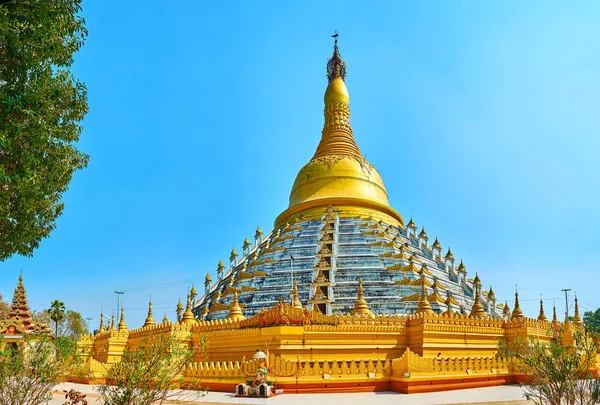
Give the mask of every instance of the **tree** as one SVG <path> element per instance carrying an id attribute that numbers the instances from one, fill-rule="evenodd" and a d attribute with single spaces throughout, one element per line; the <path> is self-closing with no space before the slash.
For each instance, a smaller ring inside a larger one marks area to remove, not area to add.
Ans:
<path id="1" fill-rule="evenodd" d="M 81 0 L 55 0 L 51 1 L 13 0 L 0 5 L 0 262 L 16 254 L 31 256 L 43 238 L 47 237 L 56 226 L 56 220 L 63 212 L 62 194 L 66 191 L 74 172 L 85 167 L 89 157 L 75 148 L 82 129 L 81 122 L 88 110 L 86 87 L 70 73 L 74 53 L 81 48 L 87 35 L 84 19 L 79 14 Z"/>
<path id="2" fill-rule="evenodd" d="M 87 325 L 81 314 L 75 311 L 67 310 L 63 318 L 58 321 L 58 325 L 55 324 L 55 336 L 66 337 L 71 337 L 77 340 L 79 339 L 81 335 L 89 333 L 87 329 Z M 50 321 L 54 321 L 50 317 L 50 310 L 43 310 L 45 311 L 33 313 L 34 322 L 39 323 L 50 324 Z"/>
<path id="3" fill-rule="evenodd" d="M 7 302 L 3 300 L 2 294 L 0 294 L 0 320 L 7 319 L 9 315 L 10 310 L 10 306 Z"/>
<path id="4" fill-rule="evenodd" d="M 74 339 L 54 338 L 44 335 L 30 337 L 24 337 L 26 344 L 8 345 L 0 352 L 0 405 L 34 405 L 46 403 L 51 399 L 50 390 L 60 382 L 78 363 L 77 350 L 77 345 Z"/>
<path id="5" fill-rule="evenodd" d="M 169 335 L 143 341 L 139 346 L 133 348 L 129 347 L 124 350 L 121 361 L 114 364 L 106 373 L 106 384 L 100 385 L 97 389 L 101 396 L 100 401 L 105 405 L 139 405 L 162 404 L 166 401 L 173 402 L 182 399 L 189 401 L 195 397 L 203 395 L 206 391 L 201 391 L 199 384 L 193 384 L 188 382 L 186 387 L 196 392 L 191 394 L 173 390 L 174 385 L 182 382 L 180 375 L 183 369 L 193 359 L 193 351 L 184 343 Z M 202 341 L 198 349 L 203 350 L 206 342 Z"/>
<path id="6" fill-rule="evenodd" d="M 591 370 L 597 367 L 596 360 L 600 347 L 600 343 L 594 333 L 587 328 L 583 329 L 575 328 L 571 324 L 562 325 L 552 330 L 552 338 L 548 341 L 539 340 L 531 336 L 527 339 L 517 338 L 510 342 L 500 340 L 498 356 L 512 358 L 515 369 L 526 376 L 527 380 L 524 384 L 526 398 L 536 404 L 567 405 L 588 405 L 596 404 L 600 399 L 600 379 L 594 377 Z"/>
<path id="7" fill-rule="evenodd" d="M 591 311 L 584 312 L 583 321 L 586 326 L 593 330 L 598 334 L 600 334 L 600 308 L 593 312 Z"/>
<path id="8" fill-rule="evenodd" d="M 55 322 L 55 335 L 58 336 L 58 326 L 59 322 L 65 319 L 65 313 L 66 309 L 64 303 L 55 299 L 51 304 L 50 308 L 48 312 L 50 319 Z"/>

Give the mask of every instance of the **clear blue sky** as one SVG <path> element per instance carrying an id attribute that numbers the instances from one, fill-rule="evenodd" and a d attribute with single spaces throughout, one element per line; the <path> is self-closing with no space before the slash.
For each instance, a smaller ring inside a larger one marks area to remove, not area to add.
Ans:
<path id="1" fill-rule="evenodd" d="M 537 316 L 539 296 L 543 294 L 549 316 L 554 300 L 561 317 L 564 311 L 563 287 L 578 292 L 583 309 L 600 307 L 598 292 L 599 223 L 600 81 L 600 4 L 596 2 L 389 2 L 367 7 L 364 2 L 270 2 L 126 1 L 112 8 L 101 2 L 88 0 L 83 3 L 90 38 L 76 58 L 75 74 L 88 85 L 90 107 L 79 147 L 91 156 L 89 167 L 76 174 L 64 198 L 66 209 L 53 233 L 30 258 L 16 257 L 0 264 L 0 290 L 9 300 L 22 266 L 32 309 L 43 309 L 55 298 L 97 323 L 101 305 L 108 314 L 116 307 L 114 289 L 123 289 L 129 327 L 141 326 L 146 313 L 148 295 L 152 294 L 157 319 L 166 311 L 173 320 L 175 305 L 195 277 L 200 293 L 207 269 L 214 273 L 218 260 L 253 235 L 257 224 L 269 232 L 276 216 L 285 209 L 294 177 L 315 151 L 322 126 L 322 98 L 326 85 L 325 64 L 331 52 L 333 30 L 340 32 L 340 50 L 347 63 L 354 133 L 360 148 L 383 176 L 391 204 L 407 219 L 411 217 L 465 262 L 471 278 L 478 271 L 486 288 L 492 284 L 499 300 L 510 299 L 511 308 L 516 283 L 526 315 Z"/>

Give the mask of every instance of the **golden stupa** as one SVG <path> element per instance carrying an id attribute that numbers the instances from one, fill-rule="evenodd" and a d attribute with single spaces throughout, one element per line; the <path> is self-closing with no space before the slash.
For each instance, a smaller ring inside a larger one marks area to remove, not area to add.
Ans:
<path id="1" fill-rule="evenodd" d="M 515 312 L 497 305 L 493 289 L 482 295 L 480 276 L 470 279 L 462 259 L 457 267 L 450 247 L 445 255 L 438 237 L 431 245 L 424 227 L 420 232 L 412 219 L 405 225 L 402 216 L 389 205 L 386 189 L 379 173 L 362 155 L 355 141 L 350 122 L 349 94 L 345 83 L 346 65 L 340 55 L 336 39 L 332 55 L 327 64 L 328 83 L 324 99 L 324 124 L 321 140 L 312 159 L 300 170 L 292 187 L 288 208 L 276 218 L 273 231 L 265 234 L 258 226 L 252 243 L 245 238 L 240 256 L 233 248 L 228 266 L 219 260 L 215 279 L 206 274 L 204 295 L 193 302 L 189 293 L 185 313 L 181 301 L 177 306 L 177 322 L 155 323 L 150 312 L 144 327 L 130 330 L 123 321 L 118 328 L 102 329 L 97 335 L 83 336 L 80 342 L 89 382 L 102 381 L 106 369 L 119 360 L 124 348 L 161 335 L 173 335 L 195 349 L 204 337 L 209 341 L 208 357 L 201 351 L 195 352 L 194 362 L 182 373 L 185 380 L 198 380 L 212 390 L 233 391 L 236 385 L 254 376 L 258 363 L 252 356 L 258 347 L 268 355 L 268 373 L 285 392 L 326 392 L 391 390 L 410 393 L 507 384 L 519 381 L 508 359 L 496 358 L 498 340 L 533 337 L 551 340 L 553 325 L 542 316 L 534 320 L 523 316 L 515 295 Z"/>

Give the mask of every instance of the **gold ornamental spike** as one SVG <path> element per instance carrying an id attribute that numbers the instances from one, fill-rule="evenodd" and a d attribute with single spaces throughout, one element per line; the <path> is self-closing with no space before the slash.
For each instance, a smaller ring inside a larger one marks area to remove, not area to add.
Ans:
<path id="1" fill-rule="evenodd" d="M 433 314 L 434 312 L 427 298 L 426 289 L 425 290 L 425 285 L 423 282 L 421 296 L 416 313 Z"/>
<path id="2" fill-rule="evenodd" d="M 294 280 L 293 285 L 293 289 L 291 294 L 292 300 L 292 305 L 295 309 L 296 308 L 302 309 L 303 307 L 301 302 L 299 299 L 297 284 L 297 280 Z"/>
<path id="3" fill-rule="evenodd" d="M 539 321 L 546 321 L 548 320 L 544 313 L 543 302 L 541 298 L 540 301 L 540 312 L 538 318 Z"/>
<path id="4" fill-rule="evenodd" d="M 506 300 L 503 309 L 503 314 L 505 317 L 510 318 L 511 316 L 511 311 L 509 306 L 507 302 Z"/>
<path id="5" fill-rule="evenodd" d="M 196 323 L 196 320 L 192 311 L 191 310 L 191 298 L 189 293 L 187 296 L 186 310 L 183 314 L 181 322 L 185 324 L 189 324 Z"/>
<path id="6" fill-rule="evenodd" d="M 237 291 L 235 292 L 234 293 L 234 297 L 232 303 L 231 303 L 228 315 L 226 319 L 238 320 L 242 320 L 246 319 L 241 308 L 239 304 L 238 295 Z"/>
<path id="7" fill-rule="evenodd" d="M 575 298 L 575 307 L 574 312 L 573 323 L 574 325 L 579 327 L 583 327 L 583 323 L 579 313 L 578 300 L 577 295 Z"/>
<path id="8" fill-rule="evenodd" d="M 362 278 L 359 278 L 358 291 L 358 296 L 355 302 L 354 307 L 351 313 L 354 314 L 368 314 L 369 316 L 373 316 L 373 314 L 369 308 L 367 303 L 364 297 L 363 287 L 362 282 L 363 282 Z"/>
<path id="9" fill-rule="evenodd" d="M 156 324 L 155 320 L 153 316 L 152 307 L 152 301 L 149 301 L 149 305 L 148 314 L 143 325 L 143 327 L 152 326 Z"/>
<path id="10" fill-rule="evenodd" d="M 121 311 L 121 316 L 120 321 L 118 326 L 118 330 L 119 332 L 128 330 L 127 329 L 127 327 L 124 316 L 124 309 L 122 306 Z"/>
<path id="11" fill-rule="evenodd" d="M 523 318 L 524 316 L 522 310 L 520 309 L 518 297 L 518 292 L 516 292 L 515 295 L 515 307 L 512 313 L 512 318 Z"/>

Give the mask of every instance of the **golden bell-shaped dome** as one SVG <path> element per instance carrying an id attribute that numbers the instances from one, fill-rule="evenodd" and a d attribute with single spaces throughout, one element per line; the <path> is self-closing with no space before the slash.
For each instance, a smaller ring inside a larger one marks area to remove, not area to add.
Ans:
<path id="1" fill-rule="evenodd" d="M 403 220 L 399 213 L 389 206 L 387 193 L 382 178 L 374 167 L 365 160 L 355 142 L 350 122 L 349 94 L 345 82 L 346 66 L 338 51 L 336 39 L 333 54 L 327 65 L 329 83 L 324 96 L 324 116 L 325 120 L 321 140 L 313 157 L 299 172 L 292 188 L 288 209 L 281 214 L 274 223 L 276 227 L 296 218 L 301 214 L 303 218 L 320 217 L 324 207 L 334 205 L 341 216 L 367 215 L 404 226 Z"/>

